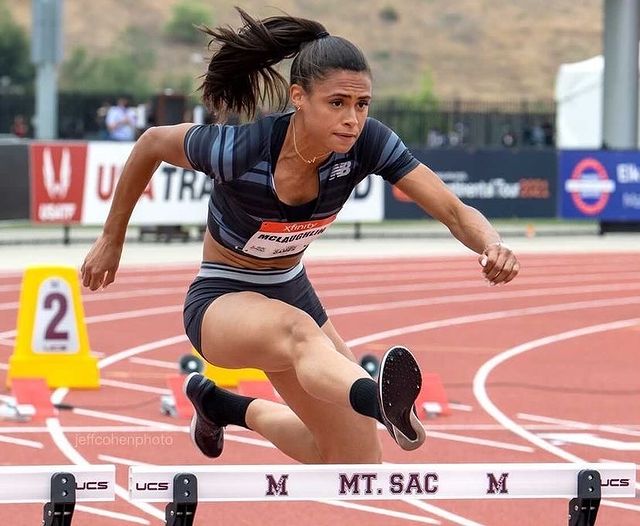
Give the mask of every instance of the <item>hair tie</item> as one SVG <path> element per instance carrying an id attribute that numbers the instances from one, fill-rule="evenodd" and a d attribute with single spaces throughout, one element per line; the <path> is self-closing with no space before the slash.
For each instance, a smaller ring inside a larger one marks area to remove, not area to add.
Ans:
<path id="1" fill-rule="evenodd" d="M 317 33 L 315 38 L 317 39 L 321 39 L 330 36 L 329 32 L 325 31 L 320 31 L 322 32 Z"/>

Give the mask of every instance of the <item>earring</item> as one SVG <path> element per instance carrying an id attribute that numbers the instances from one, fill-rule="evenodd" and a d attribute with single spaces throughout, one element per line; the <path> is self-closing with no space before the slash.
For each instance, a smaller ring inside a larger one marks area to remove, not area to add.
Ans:
<path id="1" fill-rule="evenodd" d="M 300 111 L 300 107 L 298 106 L 294 107 L 296 108 L 296 111 Z"/>

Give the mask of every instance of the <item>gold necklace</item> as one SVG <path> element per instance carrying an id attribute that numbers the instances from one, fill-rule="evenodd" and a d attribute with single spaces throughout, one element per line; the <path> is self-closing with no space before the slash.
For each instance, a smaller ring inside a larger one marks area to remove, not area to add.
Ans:
<path id="1" fill-rule="evenodd" d="M 309 164 L 313 164 L 319 159 L 329 154 L 330 152 L 325 153 L 314 157 L 310 160 L 309 160 L 302 156 L 298 149 L 296 139 L 295 116 L 295 112 L 292 120 L 293 130 L 293 138 L 294 148 L 296 153 L 305 163 Z"/>

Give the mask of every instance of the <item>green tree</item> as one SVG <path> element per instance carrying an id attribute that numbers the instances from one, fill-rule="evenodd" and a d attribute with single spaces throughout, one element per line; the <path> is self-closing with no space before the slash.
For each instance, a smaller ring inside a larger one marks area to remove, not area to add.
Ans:
<path id="1" fill-rule="evenodd" d="M 434 83 L 430 72 L 426 71 L 423 75 L 420 82 L 420 87 L 418 91 L 409 97 L 410 101 L 418 104 L 425 109 L 435 109 L 437 106 L 437 99 L 434 92 Z"/>
<path id="2" fill-rule="evenodd" d="M 8 78 L 11 85 L 27 86 L 32 84 L 35 73 L 34 67 L 30 62 L 30 45 L 28 37 L 24 29 L 14 22 L 10 12 L 3 1 L 0 1 L 0 80 L 4 77 Z"/>
<path id="3" fill-rule="evenodd" d="M 204 39 L 203 34 L 197 30 L 197 26 L 211 23 L 211 13 L 209 9 L 197 1 L 191 0 L 184 0 L 174 6 L 171 19 L 165 26 L 165 32 L 170 39 L 176 42 L 188 44 L 198 44 Z"/>
<path id="4" fill-rule="evenodd" d="M 76 47 L 63 65 L 61 77 L 61 90 L 97 93 L 124 93 L 142 97 L 146 96 L 152 92 L 152 87 L 149 79 L 151 70 L 155 62 L 155 55 L 142 30 L 133 26 L 126 29 L 119 37 L 119 44 L 112 53 L 102 56 L 91 56 L 84 47 Z"/>

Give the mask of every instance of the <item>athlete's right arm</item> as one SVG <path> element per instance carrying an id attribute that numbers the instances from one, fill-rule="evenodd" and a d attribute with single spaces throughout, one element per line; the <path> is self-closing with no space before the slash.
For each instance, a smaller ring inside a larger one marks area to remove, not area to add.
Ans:
<path id="1" fill-rule="evenodd" d="M 84 286 L 94 290 L 105 287 L 114 281 L 121 255 L 128 223 L 136 203 L 147 186 L 154 172 L 162 161 L 184 168 L 193 169 L 184 152 L 184 139 L 187 132 L 195 124 L 187 123 L 171 126 L 153 127 L 144 132 L 135 144 L 126 162 L 116 188 L 110 210 L 101 234 L 88 253 L 81 268 L 82 280 Z"/>

